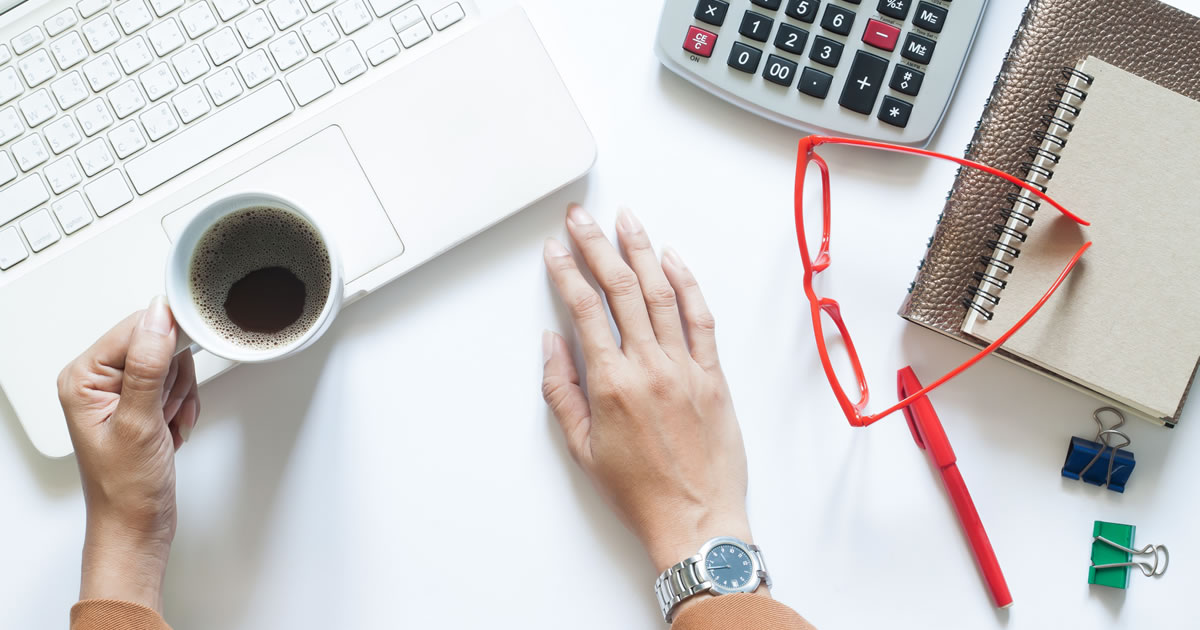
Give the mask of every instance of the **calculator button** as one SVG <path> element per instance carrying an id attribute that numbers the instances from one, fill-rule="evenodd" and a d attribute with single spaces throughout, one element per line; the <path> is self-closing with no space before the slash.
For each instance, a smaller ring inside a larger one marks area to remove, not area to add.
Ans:
<path id="1" fill-rule="evenodd" d="M 799 28 L 787 23 L 781 23 L 780 28 L 775 39 L 775 46 L 785 51 L 799 55 L 802 54 L 809 33 L 803 29 Z"/>
<path id="2" fill-rule="evenodd" d="M 761 58 L 762 51 L 758 49 L 741 42 L 735 42 L 728 59 L 728 65 L 733 68 L 744 72 L 752 74 L 756 72 Z"/>
<path id="3" fill-rule="evenodd" d="M 814 43 L 809 55 L 810 59 L 827 66 L 836 67 L 840 59 L 843 49 L 843 44 L 837 41 L 823 37 L 818 36 L 814 38 Z"/>
<path id="4" fill-rule="evenodd" d="M 762 75 L 767 80 L 786 87 L 790 87 L 794 78 L 798 65 L 797 63 L 777 55 L 772 55 L 768 56 Z"/>
<path id="5" fill-rule="evenodd" d="M 829 5 L 826 9 L 821 22 L 822 28 L 839 35 L 849 35 L 855 18 L 855 13 L 851 10 L 834 5 Z"/>
<path id="6" fill-rule="evenodd" d="M 698 4 L 694 13 L 695 19 L 716 26 L 721 26 L 724 22 L 729 6 L 728 2 L 721 0 L 701 0 Z"/>
<path id="7" fill-rule="evenodd" d="M 696 55 L 707 58 L 711 56 L 717 37 L 714 33 L 693 26 L 689 28 L 683 47 L 687 51 Z"/>
<path id="8" fill-rule="evenodd" d="M 912 0 L 879 0 L 877 7 L 878 12 L 884 15 L 900 20 L 905 20 L 912 5 Z"/>
<path id="9" fill-rule="evenodd" d="M 871 113 L 889 64 L 887 59 L 862 51 L 857 51 L 838 103 L 843 107 L 864 114 Z"/>
<path id="10" fill-rule="evenodd" d="M 740 34 L 748 38 L 761 42 L 767 42 L 774 23 L 774 19 L 752 11 L 747 11 L 744 15 L 739 30 Z"/>
<path id="11" fill-rule="evenodd" d="M 863 34 L 862 41 L 868 44 L 890 52 L 894 50 L 901 32 L 899 28 L 871 18 L 868 22 Z"/>
<path id="12" fill-rule="evenodd" d="M 913 19 L 913 24 L 918 27 L 937 33 L 941 32 L 947 13 L 947 9 L 925 2 L 921 2 L 918 6 Z"/>
<path id="13" fill-rule="evenodd" d="M 832 83 L 833 76 L 829 74 L 811 67 L 805 67 L 801 73 L 798 85 L 799 92 L 818 98 L 823 99 L 827 96 Z"/>
<path id="14" fill-rule="evenodd" d="M 894 70 L 889 86 L 893 89 L 908 95 L 914 96 L 918 94 L 925 74 L 915 69 L 902 65 L 898 65 Z"/>
<path id="15" fill-rule="evenodd" d="M 814 22 L 820 6 L 820 0 L 788 0 L 788 4 L 786 12 L 788 16 L 806 23 L 810 23 Z"/>
<path id="16" fill-rule="evenodd" d="M 877 116 L 879 120 L 892 125 L 903 128 L 907 125 L 912 109 L 912 104 L 890 96 L 885 96 Z"/>
<path id="17" fill-rule="evenodd" d="M 751 0 L 752 4 L 758 6 L 771 10 L 778 10 L 782 4 L 782 0 Z"/>
<path id="18" fill-rule="evenodd" d="M 912 61 L 923 64 L 926 64 L 931 60 L 936 42 L 928 38 L 923 37 L 914 33 L 909 33 L 906 39 L 902 52 L 903 57 Z"/>

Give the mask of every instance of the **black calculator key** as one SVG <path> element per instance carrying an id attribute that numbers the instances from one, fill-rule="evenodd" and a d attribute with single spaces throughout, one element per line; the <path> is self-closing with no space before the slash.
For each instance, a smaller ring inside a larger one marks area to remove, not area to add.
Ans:
<path id="1" fill-rule="evenodd" d="M 838 64 L 844 47 L 842 43 L 825 37 L 818 36 L 814 38 L 814 43 L 809 55 L 810 59 L 827 66 L 834 67 Z"/>
<path id="2" fill-rule="evenodd" d="M 877 8 L 878 12 L 886 16 L 901 20 L 905 20 L 912 5 L 912 0 L 879 0 Z"/>
<path id="3" fill-rule="evenodd" d="M 788 0 L 788 4 L 786 12 L 788 16 L 806 23 L 810 23 L 814 22 L 818 12 L 820 4 L 820 0 Z"/>
<path id="4" fill-rule="evenodd" d="M 767 42 L 773 27 L 774 19 L 752 11 L 748 11 L 744 14 L 739 31 L 741 35 L 760 42 Z"/>
<path id="5" fill-rule="evenodd" d="M 902 65 L 897 65 L 893 72 L 889 85 L 893 89 L 908 95 L 914 96 L 918 94 L 924 77 L 924 73 L 918 70 Z"/>
<path id="6" fill-rule="evenodd" d="M 801 73 L 798 85 L 799 92 L 822 99 L 827 97 L 833 78 L 831 74 L 809 67 L 805 67 Z"/>
<path id="7" fill-rule="evenodd" d="M 921 2 L 918 6 L 913 19 L 913 24 L 918 27 L 937 33 L 941 32 L 947 13 L 947 9 L 925 2 Z"/>
<path id="8" fill-rule="evenodd" d="M 735 42 L 728 59 L 728 65 L 733 68 L 744 72 L 752 74 L 756 72 L 761 58 L 762 51 L 758 49 L 741 42 Z"/>
<path id="9" fill-rule="evenodd" d="M 887 59 L 862 51 L 858 51 L 848 75 L 839 100 L 841 106 L 860 113 L 869 115 L 873 109 L 874 103 L 884 79 L 889 63 Z"/>
<path id="10" fill-rule="evenodd" d="M 797 70 L 798 64 L 781 56 L 770 54 L 768 58 L 763 70 L 762 76 L 769 81 L 787 87 L 791 85 Z"/>
<path id="11" fill-rule="evenodd" d="M 751 0 L 752 4 L 771 10 L 778 10 L 782 4 L 782 0 Z"/>
<path id="12" fill-rule="evenodd" d="M 923 64 L 927 64 L 932 57 L 936 42 L 928 38 L 913 33 L 909 33 L 905 41 L 902 52 L 903 57 L 912 61 Z"/>
<path id="13" fill-rule="evenodd" d="M 855 13 L 851 10 L 834 5 L 828 5 L 822 18 L 821 24 L 823 29 L 830 31 L 839 35 L 849 35 L 855 18 Z"/>
<path id="14" fill-rule="evenodd" d="M 781 23 L 780 28 L 775 39 L 775 46 L 785 51 L 799 55 L 802 54 L 808 36 L 808 32 L 791 24 L 785 23 Z"/>
<path id="15" fill-rule="evenodd" d="M 912 104 L 891 96 L 884 96 L 881 107 L 878 114 L 878 119 L 886 123 L 902 128 L 906 126 L 912 110 Z"/>
<path id="16" fill-rule="evenodd" d="M 719 26 L 723 25 L 729 7 L 729 3 L 723 0 L 700 0 L 694 14 L 695 19 L 712 25 Z"/>

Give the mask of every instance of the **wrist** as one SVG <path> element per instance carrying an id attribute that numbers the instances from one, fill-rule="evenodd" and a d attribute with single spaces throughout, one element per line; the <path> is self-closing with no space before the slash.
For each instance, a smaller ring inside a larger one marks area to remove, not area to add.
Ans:
<path id="1" fill-rule="evenodd" d="M 125 529 L 89 522 L 84 545 L 81 572 L 80 599 L 114 599 L 140 604 L 162 614 L 162 591 L 171 543 L 155 537 L 145 537 Z"/>
<path id="2" fill-rule="evenodd" d="M 732 515 L 710 515 L 689 519 L 681 519 L 670 526 L 657 529 L 645 537 L 645 546 L 658 574 L 675 564 L 698 553 L 705 542 L 713 538 L 723 536 L 731 536 L 748 543 L 753 543 L 748 520 L 744 513 Z"/>

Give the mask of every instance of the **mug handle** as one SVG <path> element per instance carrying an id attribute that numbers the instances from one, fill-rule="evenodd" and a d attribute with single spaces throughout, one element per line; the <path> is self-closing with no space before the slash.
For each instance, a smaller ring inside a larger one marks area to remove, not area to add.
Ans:
<path id="1" fill-rule="evenodd" d="M 202 348 L 195 342 L 177 325 L 177 344 L 173 356 L 177 356 L 186 350 L 190 350 L 193 356 L 200 352 Z"/>

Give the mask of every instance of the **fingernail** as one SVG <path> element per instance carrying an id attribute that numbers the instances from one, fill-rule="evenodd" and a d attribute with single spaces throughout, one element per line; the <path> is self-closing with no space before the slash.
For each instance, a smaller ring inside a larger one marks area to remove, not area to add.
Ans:
<path id="1" fill-rule="evenodd" d="M 568 216 L 568 220 L 577 225 L 590 225 L 594 223 L 594 219 L 578 204 L 573 204 L 569 207 Z"/>
<path id="2" fill-rule="evenodd" d="M 671 265 L 680 269 L 686 269 L 686 266 L 675 250 L 669 246 L 664 248 L 663 259 Z"/>
<path id="3" fill-rule="evenodd" d="M 179 428 L 179 432 L 182 439 L 185 444 L 189 439 L 195 426 L 191 424 L 182 424 Z"/>
<path id="4" fill-rule="evenodd" d="M 172 324 L 171 316 L 164 296 L 156 296 L 151 302 L 149 306 L 142 316 L 141 328 L 163 335 L 169 334 Z"/>
<path id="5" fill-rule="evenodd" d="M 551 359 L 554 354 L 556 344 L 554 338 L 555 334 L 548 330 L 544 330 L 542 338 L 543 362 L 545 364 Z"/>
<path id="6" fill-rule="evenodd" d="M 558 241 L 553 238 L 547 238 L 544 245 L 544 251 L 546 256 L 551 257 L 562 257 L 570 255 L 569 251 Z"/>
<path id="7" fill-rule="evenodd" d="M 623 231 L 632 234 L 640 233 L 644 228 L 638 219 L 628 209 L 622 208 L 619 213 L 618 218 L 618 227 Z"/>

